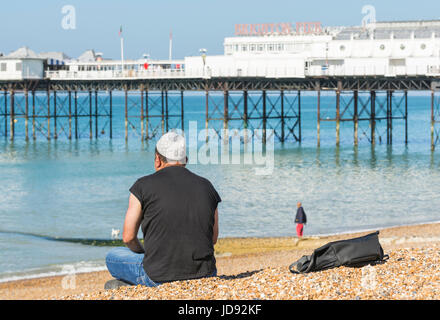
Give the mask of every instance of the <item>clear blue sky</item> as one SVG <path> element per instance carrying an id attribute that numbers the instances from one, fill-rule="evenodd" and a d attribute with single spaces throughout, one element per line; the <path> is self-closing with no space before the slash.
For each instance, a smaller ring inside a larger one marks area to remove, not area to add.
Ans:
<path id="1" fill-rule="evenodd" d="M 123 26 L 126 58 L 139 58 L 144 53 L 149 53 L 152 58 L 167 58 L 170 28 L 173 32 L 173 57 L 180 58 L 190 55 L 197 55 L 200 48 L 208 48 L 208 54 L 223 54 L 223 37 L 233 35 L 235 23 L 259 23 L 320 21 L 324 26 L 345 25 L 360 25 L 363 17 L 361 10 L 364 5 L 372 5 L 376 8 L 376 20 L 405 20 L 440 19 L 440 0 L 368 0 L 309 0 L 305 1 L 285 0 L 164 0 L 62 0 L 3 0 L 0 12 L 0 51 L 6 53 L 25 45 L 38 52 L 45 51 L 62 51 L 75 58 L 88 48 L 103 52 L 105 57 L 116 58 L 120 57 L 119 27 Z M 76 13 L 76 30 L 66 30 L 61 27 L 61 22 L 64 16 L 61 11 L 64 5 L 74 5 Z"/>

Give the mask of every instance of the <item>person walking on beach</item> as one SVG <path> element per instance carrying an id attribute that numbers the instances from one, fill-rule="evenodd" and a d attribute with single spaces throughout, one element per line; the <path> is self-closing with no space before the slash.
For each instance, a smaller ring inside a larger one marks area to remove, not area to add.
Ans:
<path id="1" fill-rule="evenodd" d="M 156 172 L 138 179 L 130 189 L 130 196 L 123 229 L 123 241 L 127 247 L 113 249 L 106 255 L 106 264 L 110 273 L 116 280 L 112 280 L 106 283 L 106 290 L 129 284 L 135 285 L 156 286 L 162 283 L 167 282 L 216 276 L 217 272 L 214 254 L 214 247 L 218 237 L 218 211 L 217 207 L 221 199 L 214 187 L 208 180 L 193 173 L 184 167 L 187 162 L 185 138 L 174 132 L 168 132 L 160 138 L 156 145 L 154 164 Z M 137 236 L 140 226 L 143 233 L 143 246 Z"/>
<path id="2" fill-rule="evenodd" d="M 298 238 L 301 238 L 303 235 L 304 224 L 308 223 L 307 222 L 307 218 L 304 210 L 300 201 L 297 204 L 297 211 L 295 221 L 296 225 L 297 223 L 296 230 Z"/>

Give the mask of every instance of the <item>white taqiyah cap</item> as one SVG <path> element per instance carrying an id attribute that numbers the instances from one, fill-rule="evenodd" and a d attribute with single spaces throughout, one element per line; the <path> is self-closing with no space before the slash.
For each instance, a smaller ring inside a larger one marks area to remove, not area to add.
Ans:
<path id="1" fill-rule="evenodd" d="M 181 135 L 177 134 L 176 132 L 170 131 L 162 136 L 156 144 L 156 148 L 158 152 L 169 160 L 175 161 L 179 161 L 181 163 L 186 163 L 186 145 L 185 138 Z"/>

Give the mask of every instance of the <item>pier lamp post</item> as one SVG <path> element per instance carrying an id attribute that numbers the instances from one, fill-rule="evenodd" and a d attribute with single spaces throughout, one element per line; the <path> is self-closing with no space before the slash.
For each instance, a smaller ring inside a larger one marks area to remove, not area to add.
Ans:
<path id="1" fill-rule="evenodd" d="M 206 61 L 206 57 L 207 49 L 203 48 L 198 51 L 202 54 L 201 55 L 203 63 L 203 76 L 205 76 L 205 71 Z"/>

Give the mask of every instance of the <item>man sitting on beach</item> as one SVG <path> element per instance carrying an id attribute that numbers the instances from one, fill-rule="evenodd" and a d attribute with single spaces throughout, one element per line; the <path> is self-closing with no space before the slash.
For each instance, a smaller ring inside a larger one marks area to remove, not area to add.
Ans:
<path id="1" fill-rule="evenodd" d="M 114 288 L 125 284 L 153 286 L 166 282 L 215 276 L 217 272 L 214 254 L 214 246 L 218 237 L 218 211 L 217 206 L 221 199 L 217 192 L 209 181 L 189 171 L 185 166 L 187 162 L 185 138 L 173 132 L 168 132 L 160 138 L 156 146 L 154 165 L 156 172 L 141 178 L 130 188 L 130 195 L 128 208 L 125 219 L 123 233 L 123 240 L 128 248 L 116 248 L 111 250 L 106 257 L 107 268 L 112 276 L 117 279 L 107 282 L 106 288 Z M 142 246 L 137 237 L 139 227 L 142 228 L 144 242 Z"/>

